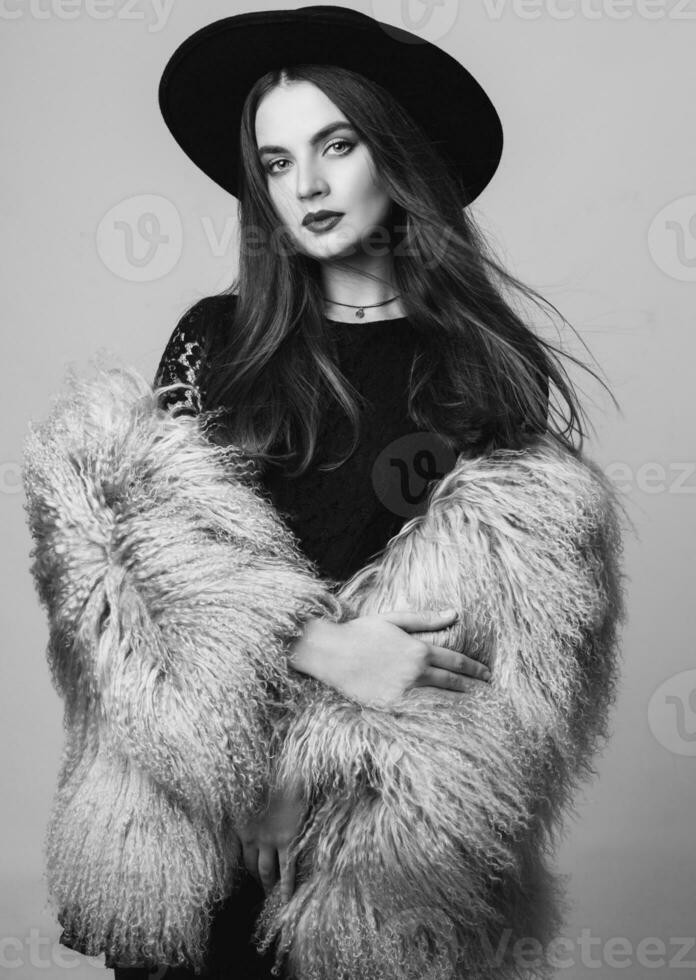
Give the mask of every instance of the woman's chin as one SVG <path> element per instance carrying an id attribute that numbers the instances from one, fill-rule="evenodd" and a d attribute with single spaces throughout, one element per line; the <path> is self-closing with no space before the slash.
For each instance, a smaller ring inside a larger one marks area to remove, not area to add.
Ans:
<path id="1" fill-rule="evenodd" d="M 356 254 L 357 248 L 354 240 L 346 241 L 345 238 L 336 240 L 332 238 L 329 233 L 315 242 L 302 242 L 302 248 L 306 254 L 318 260 L 327 260 L 343 258 Z"/>
<path id="2" fill-rule="evenodd" d="M 301 234 L 300 247 L 310 255 L 317 258 L 337 258 L 355 254 L 359 249 L 358 237 L 352 229 L 345 224 L 345 218 L 333 228 L 318 234 L 307 228 L 302 229 Z"/>

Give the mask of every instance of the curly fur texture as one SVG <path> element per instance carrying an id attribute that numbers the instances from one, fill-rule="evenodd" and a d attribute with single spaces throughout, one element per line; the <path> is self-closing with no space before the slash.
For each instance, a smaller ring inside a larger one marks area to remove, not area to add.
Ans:
<path id="1" fill-rule="evenodd" d="M 48 657 L 55 685 L 65 701 L 66 744 L 46 840 L 48 887 L 65 930 L 89 956 L 105 951 L 110 961 L 125 965 L 204 964 L 212 906 L 231 892 L 241 858 L 233 821 L 258 810 L 269 776 L 268 744 L 277 704 L 290 700 L 299 675 L 287 666 L 286 649 L 309 616 L 340 617 L 342 609 L 326 584 L 314 576 L 275 509 L 252 489 L 243 456 L 207 442 L 195 418 L 175 419 L 159 407 L 151 387 L 135 370 L 115 369 L 82 379 L 70 375 L 47 421 L 32 424 L 25 443 L 23 475 L 29 526 L 34 540 L 32 574 L 49 619 Z"/>
<path id="2" fill-rule="evenodd" d="M 314 573 L 271 505 L 255 492 L 242 455 L 207 443 L 197 419 L 173 419 L 158 409 L 150 386 L 132 369 L 72 383 L 47 422 L 33 427 L 25 449 L 25 484 L 36 555 L 32 569 L 50 620 L 49 657 L 58 689 L 65 699 L 68 740 L 48 836 L 49 883 L 54 899 L 90 954 L 105 950 L 123 962 L 204 964 L 211 905 L 237 885 L 239 853 L 233 825 L 258 806 L 262 788 L 299 778 L 311 807 L 296 846 L 298 884 L 290 903 L 281 906 L 277 887 L 266 901 L 256 936 L 261 949 L 278 940 L 277 956 L 301 980 L 448 980 L 546 976 L 543 954 L 529 966 L 529 940 L 544 946 L 557 932 L 563 917 L 563 884 L 545 862 L 578 782 L 593 773 L 592 760 L 604 739 L 617 681 L 617 634 L 623 611 L 619 564 L 621 539 L 615 498 L 599 469 L 543 436 L 528 449 L 460 460 L 431 493 L 426 512 L 405 525 L 379 556 L 336 592 Z M 338 619 L 407 605 L 420 609 L 453 604 L 461 614 L 453 628 L 420 637 L 473 654 L 491 667 L 494 681 L 453 699 L 434 688 L 416 688 L 388 707 L 360 706 L 317 681 L 289 671 L 284 651 L 309 614 Z"/>
<path id="3" fill-rule="evenodd" d="M 592 774 L 592 758 L 608 736 L 608 714 L 616 695 L 618 626 L 625 616 L 620 567 L 621 533 L 613 490 L 599 469 L 545 436 L 527 450 L 500 450 L 487 457 L 461 459 L 430 494 L 427 511 L 404 526 L 375 561 L 354 575 L 337 594 L 358 616 L 398 608 L 456 608 L 461 615 L 454 628 L 420 637 L 473 654 L 489 666 L 494 678 L 452 702 L 431 688 L 414 688 L 387 709 L 363 706 L 309 687 L 304 710 L 294 712 L 278 732 L 277 782 L 299 779 L 314 804 L 295 847 L 299 886 L 288 904 L 267 900 L 256 931 L 263 950 L 277 938 L 278 959 L 285 955 L 292 975 L 307 980 L 339 976 L 344 980 L 446 980 L 552 976 L 548 947 L 566 915 L 563 883 L 545 864 L 577 784 Z"/>

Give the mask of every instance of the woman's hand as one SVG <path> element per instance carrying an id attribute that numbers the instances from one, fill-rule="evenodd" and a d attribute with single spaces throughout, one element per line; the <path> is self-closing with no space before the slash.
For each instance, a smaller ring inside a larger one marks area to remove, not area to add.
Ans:
<path id="1" fill-rule="evenodd" d="M 411 637 L 410 632 L 437 631 L 451 624 L 456 617 L 456 611 L 446 614 L 434 612 L 396 611 L 358 617 L 342 624 L 318 618 L 309 620 L 302 635 L 294 644 L 290 664 L 300 671 L 314 676 L 348 696 L 366 704 L 388 703 L 400 697 L 411 687 L 432 686 L 460 694 L 475 685 L 490 680 L 490 673 L 484 665 L 465 654 Z"/>
<path id="2" fill-rule="evenodd" d="M 267 896 L 276 883 L 279 871 L 281 883 L 281 898 L 286 903 L 294 892 L 295 865 L 289 856 L 289 846 L 300 832 L 308 807 L 299 788 L 295 786 L 288 786 L 270 794 L 266 809 L 245 824 L 238 825 L 237 829 L 243 848 L 244 863 L 247 869 L 262 886 Z"/>

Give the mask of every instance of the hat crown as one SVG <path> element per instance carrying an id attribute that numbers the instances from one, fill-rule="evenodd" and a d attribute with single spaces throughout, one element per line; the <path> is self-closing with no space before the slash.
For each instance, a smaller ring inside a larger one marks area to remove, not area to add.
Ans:
<path id="1" fill-rule="evenodd" d="M 240 123 L 246 98 L 256 81 L 270 71 L 299 64 L 333 64 L 358 73 L 391 93 L 457 172 L 470 204 L 482 191 L 496 171 L 502 154 L 503 134 L 499 116 L 484 90 L 463 65 L 441 48 L 419 36 L 355 10 L 339 6 L 313 5 L 292 10 L 253 11 L 227 17 L 204 26 L 185 40 L 168 60 L 159 84 L 159 103 L 163 118 L 178 144 L 195 164 L 224 189 L 236 196 L 241 164 L 239 150 Z"/>

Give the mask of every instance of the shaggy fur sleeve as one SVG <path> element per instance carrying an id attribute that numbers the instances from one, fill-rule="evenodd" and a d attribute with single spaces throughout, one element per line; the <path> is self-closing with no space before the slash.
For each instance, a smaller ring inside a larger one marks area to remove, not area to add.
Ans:
<path id="1" fill-rule="evenodd" d="M 620 568 L 621 536 L 617 504 L 608 481 L 595 465 L 541 435 L 530 448 L 464 459 L 431 491 L 427 511 L 404 526 L 376 560 L 356 574 L 338 593 L 358 615 L 402 607 L 459 609 L 459 622 L 445 631 L 420 637 L 477 655 L 492 670 L 493 680 L 453 699 L 432 688 L 415 688 L 387 708 L 357 705 L 332 692 L 308 689 L 305 709 L 286 718 L 277 770 L 279 784 L 298 778 L 315 804 L 296 845 L 298 889 L 285 907 L 272 895 L 258 924 L 264 949 L 273 936 L 301 980 L 323 977 L 450 980 L 464 976 L 480 979 L 553 975 L 542 951 L 561 925 L 563 887 L 543 861 L 577 783 L 592 773 L 593 756 L 607 735 L 608 711 L 617 690 L 617 626 L 624 616 Z M 517 941 L 536 942 L 537 962 L 527 970 Z"/>
<path id="2" fill-rule="evenodd" d="M 252 487 L 244 458 L 232 448 L 216 447 L 205 439 L 198 417 L 175 418 L 158 406 L 157 393 L 134 369 L 116 368 L 89 379 L 69 377 L 47 420 L 32 424 L 25 445 L 23 475 L 29 524 L 34 543 L 32 573 L 50 622 L 49 658 L 55 683 L 68 702 L 70 717 L 82 711 L 99 727 L 101 744 L 129 759 L 183 803 L 219 823 L 224 814 L 239 815 L 256 810 L 268 777 L 268 744 L 274 702 L 291 699 L 296 676 L 287 663 L 288 644 L 309 616 L 339 617 L 342 608 L 326 583 L 314 575 L 274 510 Z"/>

